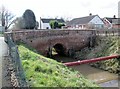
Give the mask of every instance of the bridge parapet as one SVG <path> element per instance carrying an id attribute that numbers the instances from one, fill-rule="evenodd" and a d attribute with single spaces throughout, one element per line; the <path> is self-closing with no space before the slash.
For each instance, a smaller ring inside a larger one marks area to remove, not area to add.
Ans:
<path id="1" fill-rule="evenodd" d="M 104 29 L 100 30 L 71 30 L 65 29 L 59 30 L 61 29 L 51 30 L 24 30 L 26 29 L 22 30 L 14 31 L 10 32 L 6 32 L 5 35 L 10 35 L 15 42 L 17 41 L 21 41 L 31 46 L 41 52 L 41 53 L 46 55 L 46 54 L 51 52 L 48 52 L 52 50 L 50 49 L 54 47 L 58 49 L 57 50 L 61 52 L 61 47 L 63 51 L 64 49 L 64 53 L 66 54 L 70 53 L 70 54 L 72 53 L 68 51 L 74 50 L 76 51 L 81 49 L 82 48 L 86 46 L 92 46 L 94 45 L 96 36 L 101 36 L 116 35 L 116 34 L 119 35 L 120 30 L 108 29 L 110 30 L 102 30 Z M 55 46 L 56 45 L 58 46 Z"/>
<path id="2" fill-rule="evenodd" d="M 24 30 L 20 31 L 6 32 L 5 35 L 9 35 L 8 34 L 12 36 L 14 41 L 16 42 L 17 41 L 22 41 L 27 44 L 35 48 L 43 54 L 47 54 L 49 50 L 57 44 L 62 45 L 64 49 L 64 53 L 66 54 L 69 52 L 67 51 L 73 50 L 71 51 L 75 50 L 79 50 L 84 47 L 88 45 L 90 40 L 89 38 L 95 36 L 95 30 L 67 30 L 69 29 L 65 30 L 61 30 L 55 29 L 57 30 Z M 60 47 L 56 47 L 60 50 L 62 50 L 58 48 Z"/>
<path id="3" fill-rule="evenodd" d="M 97 36 L 110 36 L 108 35 L 115 36 L 120 36 L 120 29 L 103 29 L 101 30 L 96 30 L 95 33 Z"/>
<path id="4" fill-rule="evenodd" d="M 57 36 L 61 36 L 76 35 L 89 35 L 93 34 L 94 30 L 60 30 L 56 29 L 58 30 L 25 30 L 19 31 L 7 32 L 7 34 L 12 34 L 15 41 L 21 39 L 29 39 L 41 37 L 49 37 L 53 36 L 53 37 Z"/>

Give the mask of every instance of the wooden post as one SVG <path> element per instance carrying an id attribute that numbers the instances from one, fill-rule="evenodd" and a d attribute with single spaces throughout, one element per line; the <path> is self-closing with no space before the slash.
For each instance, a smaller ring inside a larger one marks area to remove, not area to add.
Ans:
<path id="1" fill-rule="evenodd" d="M 51 58 L 52 56 L 52 48 L 50 47 L 48 48 L 48 52 L 47 56 Z"/>
<path id="2" fill-rule="evenodd" d="M 105 36 L 107 36 L 107 31 L 105 31 Z"/>

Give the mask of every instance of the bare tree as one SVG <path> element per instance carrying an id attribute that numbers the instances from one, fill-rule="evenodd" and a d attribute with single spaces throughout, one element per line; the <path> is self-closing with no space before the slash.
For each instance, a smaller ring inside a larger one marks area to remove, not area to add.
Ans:
<path id="1" fill-rule="evenodd" d="M 26 28 L 25 25 L 25 21 L 23 17 L 17 17 L 14 21 L 14 23 L 12 27 L 12 30 L 21 29 L 25 29 Z M 39 25 L 39 23 L 40 22 L 36 21 L 35 29 L 38 29 Z"/>
<path id="2" fill-rule="evenodd" d="M 25 27 L 25 22 L 23 18 L 21 17 L 17 17 L 14 21 L 14 23 L 12 27 L 13 30 L 18 29 L 24 29 Z"/>
<path id="3" fill-rule="evenodd" d="M 3 6 L 2 6 L 0 10 L 0 20 L 2 24 L 3 28 L 4 26 L 6 31 L 14 22 L 14 19 L 15 15 L 14 15 Z"/>

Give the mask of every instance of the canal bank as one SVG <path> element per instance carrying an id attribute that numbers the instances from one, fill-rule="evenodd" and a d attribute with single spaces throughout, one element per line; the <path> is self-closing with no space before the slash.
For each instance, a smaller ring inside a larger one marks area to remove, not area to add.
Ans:
<path id="1" fill-rule="evenodd" d="M 92 82 L 95 82 L 96 83 L 102 87 L 113 87 L 118 89 L 119 86 L 120 88 L 119 84 L 119 80 L 117 79 L 119 79 L 117 74 L 111 73 L 110 73 L 107 71 L 97 68 L 93 67 L 89 64 L 80 64 L 82 65 L 73 66 L 69 66 L 69 68 L 71 68 L 77 71 L 81 74 L 83 75 Z M 59 56 L 60 55 L 56 55 L 52 57 L 54 58 L 52 59 L 54 59 L 60 62 L 64 63 L 69 62 L 78 61 L 78 59 L 75 59 L 67 57 Z"/>
<path id="2" fill-rule="evenodd" d="M 91 48 L 84 48 L 78 52 L 76 52 L 75 57 L 81 60 L 87 59 L 96 58 L 107 56 L 115 55 L 118 54 L 119 56 L 120 52 L 120 49 L 119 51 L 120 45 L 120 37 L 116 36 L 112 37 L 111 36 L 107 37 L 99 37 L 95 39 L 97 39 L 95 47 Z M 91 63 L 91 66 L 102 69 L 103 70 L 107 71 L 111 73 L 114 73 L 120 75 L 120 58 L 115 58 L 110 60 L 100 61 L 95 63 Z"/>

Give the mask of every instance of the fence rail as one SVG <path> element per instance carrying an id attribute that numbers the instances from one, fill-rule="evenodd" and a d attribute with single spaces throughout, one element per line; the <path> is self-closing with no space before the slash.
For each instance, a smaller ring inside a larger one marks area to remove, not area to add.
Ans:
<path id="1" fill-rule="evenodd" d="M 95 33 L 97 36 L 120 36 L 120 30 L 116 30 L 114 29 L 112 30 L 96 30 Z"/>
<path id="2" fill-rule="evenodd" d="M 14 42 L 13 43 L 12 35 L 11 34 L 7 34 L 5 41 L 7 42 L 9 49 L 9 57 L 10 55 L 11 63 L 14 65 L 12 66 L 15 73 L 15 77 L 17 78 L 18 83 L 18 87 L 27 87 L 28 86 L 26 80 L 25 75 L 23 70 L 21 61 L 19 55 L 18 49 Z"/>

